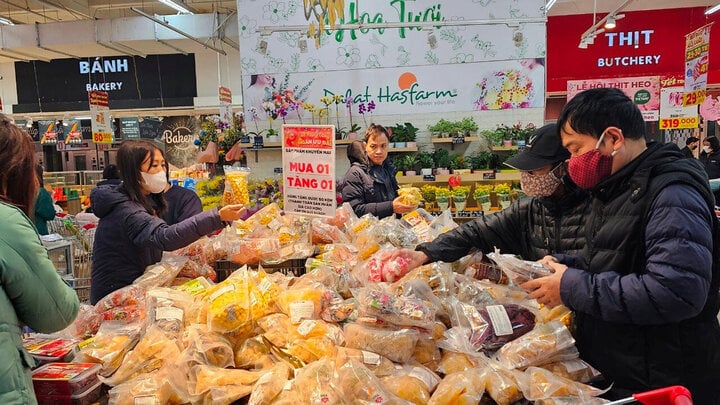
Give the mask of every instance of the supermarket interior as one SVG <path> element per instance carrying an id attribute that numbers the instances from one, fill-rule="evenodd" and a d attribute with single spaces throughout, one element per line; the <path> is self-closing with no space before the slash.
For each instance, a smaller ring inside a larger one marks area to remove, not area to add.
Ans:
<path id="1" fill-rule="evenodd" d="M 1 275 L 0 312 L 18 314 L 0 318 L 0 358 L 13 355 L 8 370 L 0 366 L 0 402 L 15 404 L 602 404 L 607 403 L 720 404 L 720 202 L 720 52 L 718 0 L 107 0 L 0 0 L 0 111 L 30 136 L 41 175 L 34 222 L 53 274 L 45 299 L 57 327 L 34 327 L 22 292 L 5 287 L 18 277 Z M 33 271 L 34 259 L 20 267 L 12 241 L 0 241 L 0 272 Z M 24 180 L 0 174 L 0 206 L 29 214 L 5 186 L 21 188 Z M 42 196 L 52 207 L 50 217 L 38 219 Z M 591 97 L 615 97 L 613 102 L 591 104 Z"/>

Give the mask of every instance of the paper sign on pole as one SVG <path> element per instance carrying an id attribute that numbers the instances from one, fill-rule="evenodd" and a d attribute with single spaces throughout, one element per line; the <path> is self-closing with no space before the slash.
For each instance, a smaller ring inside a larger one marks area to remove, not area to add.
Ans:
<path id="1" fill-rule="evenodd" d="M 685 106 L 702 104 L 706 96 L 708 73 L 709 51 L 709 44 L 711 24 L 708 24 L 686 35 L 685 64 L 685 80 L 683 104 Z"/>
<path id="2" fill-rule="evenodd" d="M 698 107 L 694 105 L 688 106 L 683 106 L 684 87 L 683 86 L 684 79 L 681 77 L 662 77 L 661 82 L 660 105 L 660 113 L 659 126 L 661 130 L 697 128 L 699 123 L 698 112 Z"/>
<path id="3" fill-rule="evenodd" d="M 335 173 L 335 127 L 331 125 L 282 125 L 282 141 L 284 211 L 293 213 L 331 217 L 335 215 L 336 204 Z"/>
<path id="4" fill-rule="evenodd" d="M 232 124 L 233 120 L 232 105 L 232 94 L 231 89 L 221 86 L 219 88 L 219 94 L 220 108 L 219 114 L 222 121 Z"/>
<path id="5" fill-rule="evenodd" d="M 111 118 L 109 112 L 109 98 L 107 92 L 99 91 L 88 91 L 91 118 L 92 134 L 93 143 L 109 144 L 113 143 L 113 134 L 111 124 Z"/>

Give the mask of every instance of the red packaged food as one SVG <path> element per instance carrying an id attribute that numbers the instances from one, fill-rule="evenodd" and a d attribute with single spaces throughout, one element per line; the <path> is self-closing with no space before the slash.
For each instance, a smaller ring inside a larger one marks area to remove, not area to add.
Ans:
<path id="1" fill-rule="evenodd" d="M 67 396 L 78 395 L 84 393 L 99 382 L 98 373 L 102 366 L 95 363 L 49 363 L 33 371 L 32 376 L 34 388 L 37 396 Z"/>
<path id="2" fill-rule="evenodd" d="M 70 354 L 77 344 L 77 341 L 69 339 L 65 339 L 37 336 L 33 336 L 23 340 L 23 345 L 28 352 L 37 360 L 39 364 L 44 364 L 52 362 L 64 361 L 66 357 Z"/>
<path id="3" fill-rule="evenodd" d="M 67 395 L 37 395 L 37 399 L 38 405 L 90 405 L 96 403 L 100 398 L 103 388 L 103 383 L 97 380 L 97 383 L 89 388 L 85 391 L 79 394 Z"/>

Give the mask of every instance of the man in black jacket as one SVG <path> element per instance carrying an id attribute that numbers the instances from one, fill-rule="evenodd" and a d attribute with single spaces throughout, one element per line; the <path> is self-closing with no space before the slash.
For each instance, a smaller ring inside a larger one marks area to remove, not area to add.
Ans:
<path id="1" fill-rule="evenodd" d="M 531 135 L 525 150 L 516 157 L 505 163 L 521 171 L 521 187 L 530 198 L 520 199 L 504 210 L 478 218 L 439 236 L 434 241 L 417 245 L 416 250 L 402 249 L 394 255 L 409 258 L 411 268 L 433 261 L 452 262 L 468 254 L 473 247 L 485 252 L 492 251 L 496 246 L 501 252 L 516 254 L 528 260 L 537 260 L 547 255 L 563 252 L 578 254 L 585 244 L 584 225 L 586 215 L 590 212 L 589 195 L 574 185 L 567 175 L 565 161 L 569 156 L 568 151 L 562 146 L 557 126 L 549 123 Z"/>

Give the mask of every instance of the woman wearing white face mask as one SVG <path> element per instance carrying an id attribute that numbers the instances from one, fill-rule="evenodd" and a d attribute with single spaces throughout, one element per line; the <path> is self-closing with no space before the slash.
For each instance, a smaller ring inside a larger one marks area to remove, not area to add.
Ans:
<path id="1" fill-rule="evenodd" d="M 163 251 L 172 251 L 188 245 L 203 236 L 223 227 L 223 221 L 237 220 L 246 211 L 242 205 L 231 205 L 203 212 L 173 225 L 168 225 L 161 218 L 167 207 L 162 194 L 167 184 L 163 152 L 153 142 L 142 140 L 124 141 L 116 155 L 123 184 L 97 187 L 91 192 L 92 209 L 100 219 L 94 239 L 91 290 L 91 304 L 95 303 L 107 294 L 130 284 L 143 273 L 146 267 L 160 261 Z"/>
<path id="2" fill-rule="evenodd" d="M 524 151 L 505 163 L 521 171 L 521 188 L 530 197 L 517 201 L 504 210 L 478 218 L 439 236 L 431 242 L 418 245 L 416 250 L 402 249 L 394 255 L 409 258 L 411 268 L 429 262 L 439 261 L 452 262 L 469 253 L 471 249 L 475 248 L 487 253 L 497 247 L 504 253 L 516 254 L 528 260 L 537 260 L 549 254 L 559 253 L 578 254 L 585 245 L 584 224 L 586 216 L 590 213 L 589 195 L 574 184 L 568 177 L 565 161 L 571 155 L 562 145 L 556 124 L 547 124 L 532 134 Z"/>
<path id="3" fill-rule="evenodd" d="M 700 156 L 700 160 L 703 164 L 710 180 L 720 178 L 720 140 L 716 137 L 712 136 L 707 138 L 703 142 L 703 148 Z"/>

